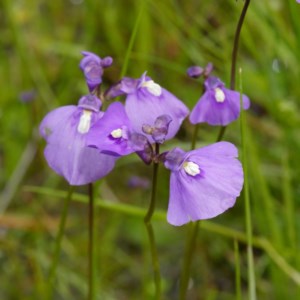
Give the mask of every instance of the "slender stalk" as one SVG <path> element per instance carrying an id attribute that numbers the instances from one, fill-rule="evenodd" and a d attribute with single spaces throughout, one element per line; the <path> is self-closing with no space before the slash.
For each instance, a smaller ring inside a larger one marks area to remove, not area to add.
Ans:
<path id="1" fill-rule="evenodd" d="M 151 222 L 152 217 L 155 209 L 156 198 L 157 186 L 158 173 L 158 169 L 159 163 L 154 161 L 153 166 L 152 191 L 150 204 L 147 212 L 144 218 L 144 221 L 146 228 L 150 245 L 150 249 L 152 261 L 152 265 L 154 274 L 155 292 L 155 299 L 161 299 L 161 281 L 160 270 L 157 251 L 156 248 L 155 238 L 153 228 Z M 158 155 L 159 153 L 159 145 L 160 144 L 156 143 L 155 148 L 155 154 Z"/>
<path id="2" fill-rule="evenodd" d="M 187 240 L 185 251 L 181 275 L 180 283 L 179 296 L 179 300 L 183 300 L 186 299 L 186 292 L 187 292 L 190 275 L 190 268 L 192 260 L 194 253 L 196 242 L 200 221 L 196 221 L 196 222 L 190 224 L 189 233 L 189 237 Z"/>
<path id="3" fill-rule="evenodd" d="M 187 292 L 190 275 L 190 269 L 196 243 L 197 235 L 199 227 L 199 221 L 196 222 L 192 223 L 191 223 L 189 228 L 188 229 L 188 236 L 185 247 L 185 254 L 183 260 L 181 272 L 180 282 L 179 293 L 179 298 L 180 300 L 184 300 L 186 297 L 186 292 Z M 198 135 L 199 128 L 199 124 L 196 124 L 193 135 L 191 145 L 191 150 L 195 149 Z"/>
<path id="4" fill-rule="evenodd" d="M 67 195 L 65 199 L 63 208 L 60 221 L 59 228 L 56 238 L 54 252 L 53 258 L 49 273 L 48 280 L 49 285 L 48 298 L 49 300 L 53 298 L 54 287 L 54 283 L 56 275 L 56 271 L 59 259 L 62 239 L 65 228 L 66 220 L 70 202 L 74 190 L 74 186 L 70 186 Z"/>
<path id="5" fill-rule="evenodd" d="M 240 265 L 240 260 L 239 249 L 239 245 L 237 239 L 234 239 L 234 245 L 235 263 L 235 274 L 236 292 L 236 300 L 241 300 L 241 282 Z"/>
<path id="6" fill-rule="evenodd" d="M 144 1 L 141 1 L 141 5 L 140 10 L 135 22 L 133 30 L 131 34 L 130 40 L 126 51 L 124 60 L 120 76 L 121 78 L 126 74 L 128 67 L 129 59 L 134 43 L 138 30 L 142 17 L 144 9 L 145 3 L 146 1 L 142 0 Z"/>
<path id="7" fill-rule="evenodd" d="M 89 203 L 88 208 L 89 206 L 88 219 L 89 236 L 88 251 L 88 274 L 89 282 L 88 287 L 89 285 L 88 296 L 88 300 L 94 300 L 95 298 L 95 257 L 94 236 L 94 200 L 93 185 L 91 182 L 88 186 Z"/>
<path id="8" fill-rule="evenodd" d="M 225 133 L 227 127 L 225 126 L 221 126 L 220 129 L 216 142 L 218 142 L 222 140 Z"/>
<path id="9" fill-rule="evenodd" d="M 246 137 L 247 137 L 245 120 L 244 111 L 241 109 L 241 129 L 242 151 L 242 163 L 244 171 L 244 188 L 245 210 L 246 226 L 247 248 L 248 275 L 248 279 L 249 289 L 248 291 L 250 300 L 256 300 L 255 276 L 253 250 L 252 224 L 251 217 L 251 210 L 249 189 L 248 176 L 248 171 L 247 148 L 247 142 Z M 243 104 L 242 99 L 242 80 L 240 75 L 240 102 L 241 108 Z M 241 69 L 240 74 L 241 76 Z"/>
<path id="10" fill-rule="evenodd" d="M 195 126 L 193 135 L 191 145 L 191 150 L 195 149 L 198 135 L 199 129 L 199 124 L 196 124 Z"/>
<path id="11" fill-rule="evenodd" d="M 230 85 L 230 89 L 233 90 L 235 89 L 236 73 L 236 67 L 237 57 L 239 45 L 239 40 L 242 27 L 247 11 L 248 7 L 250 3 L 250 0 L 245 0 L 245 3 L 240 16 L 237 26 L 235 34 L 233 47 L 231 63 L 231 68 Z M 225 133 L 226 127 L 227 126 L 221 126 L 217 141 L 221 141 Z M 242 111 L 242 106 L 241 109 Z"/>
<path id="12" fill-rule="evenodd" d="M 234 90 L 235 89 L 236 71 L 237 53 L 238 54 L 239 41 L 241 29 L 246 15 L 248 7 L 250 3 L 250 0 L 245 0 L 245 3 L 240 16 L 237 26 L 234 39 L 234 44 L 232 53 L 232 57 L 231 62 L 232 62 L 231 67 L 230 87 L 230 89 Z"/>
<path id="13" fill-rule="evenodd" d="M 190 267 L 192 259 L 193 253 L 196 243 L 196 239 L 199 226 L 199 220 L 192 225 L 190 229 L 189 238 L 186 244 L 185 256 L 184 258 L 181 276 L 181 281 L 180 285 L 179 298 L 180 300 L 184 300 L 186 296 L 186 290 L 187 292 L 190 271 Z M 231 74 L 230 85 L 230 89 L 235 89 L 236 65 L 237 57 L 239 41 L 240 33 L 250 1 L 251 0 L 246 0 L 236 28 L 232 54 Z M 199 126 L 198 128 L 198 124 L 195 128 L 193 137 L 191 145 L 191 150 L 195 149 Z M 226 130 L 226 126 L 221 126 L 217 139 L 217 143 L 222 140 Z"/>

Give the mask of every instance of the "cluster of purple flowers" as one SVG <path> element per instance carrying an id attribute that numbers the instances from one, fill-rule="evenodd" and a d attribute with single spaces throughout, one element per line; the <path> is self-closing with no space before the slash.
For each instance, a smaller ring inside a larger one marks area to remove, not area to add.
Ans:
<path id="1" fill-rule="evenodd" d="M 170 194 L 167 217 L 169 223 L 178 226 L 188 222 L 215 217 L 234 205 L 236 199 L 239 195 L 243 185 L 243 172 L 241 164 L 237 159 L 238 154 L 235 146 L 228 142 L 220 142 L 198 149 L 186 152 L 179 148 L 160 154 L 156 152 L 153 144 L 159 145 L 173 138 L 178 131 L 184 119 L 189 115 L 190 122 L 194 124 L 205 122 L 211 125 L 219 125 L 224 126 L 237 119 L 240 113 L 240 96 L 238 92 L 227 89 L 219 79 L 210 75 L 212 68 L 211 63 L 205 68 L 193 67 L 188 70 L 189 76 L 194 77 L 205 76 L 204 93 L 190 114 L 185 104 L 168 91 L 155 82 L 144 73 L 139 79 L 135 79 L 126 77 L 100 95 L 100 87 L 104 70 L 112 64 L 112 57 L 106 57 L 102 59 L 93 53 L 83 52 L 84 56 L 80 63 L 80 67 L 84 74 L 89 92 L 80 98 L 77 106 L 71 105 L 58 108 L 46 115 L 40 126 L 40 133 L 47 143 L 45 150 L 45 157 L 50 167 L 57 173 L 62 176 L 72 185 L 82 185 L 93 182 L 105 176 L 113 169 L 116 160 L 123 156 L 136 152 L 146 164 L 162 162 L 171 172 L 170 183 Z M 106 99 L 111 99 L 121 95 L 126 95 L 125 103 L 117 102 L 111 103 L 105 112 L 101 110 L 101 104 Z M 249 105 L 249 99 L 243 95 L 243 108 L 247 109 Z"/>

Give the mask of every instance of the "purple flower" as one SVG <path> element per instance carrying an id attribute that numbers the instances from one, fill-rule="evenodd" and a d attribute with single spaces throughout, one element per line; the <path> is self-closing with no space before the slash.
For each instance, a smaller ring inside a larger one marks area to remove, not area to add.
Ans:
<path id="1" fill-rule="evenodd" d="M 92 92 L 96 87 L 102 83 L 102 81 L 103 69 L 109 67 L 112 63 L 113 61 L 111 57 L 106 57 L 102 59 L 98 56 L 93 53 L 85 51 L 81 52 L 84 56 L 80 63 L 80 67 L 81 69 L 84 73 L 86 81 L 87 84 L 90 92 Z"/>
<path id="2" fill-rule="evenodd" d="M 203 68 L 199 66 L 192 66 L 187 69 L 187 74 L 189 77 L 196 78 L 203 76 L 206 78 L 208 77 L 213 70 L 213 65 L 212 63 L 208 63 L 205 68 Z"/>
<path id="3" fill-rule="evenodd" d="M 208 77 L 204 84 L 205 86 L 205 92 L 199 100 L 196 105 L 193 109 L 191 113 L 189 118 L 191 123 L 194 124 L 205 122 L 211 125 L 220 125 L 225 126 L 232 122 L 238 118 L 240 113 L 240 93 L 235 91 L 231 90 L 225 88 L 224 83 L 215 77 Z M 243 94 L 243 108 L 248 109 L 250 105 L 249 98 Z"/>
<path id="4" fill-rule="evenodd" d="M 234 205 L 237 197 L 239 196 L 243 185 L 243 170 L 241 164 L 236 158 L 238 154 L 236 148 L 233 144 L 226 142 L 219 142 L 206 147 L 188 152 L 184 152 L 182 149 L 176 148 L 169 152 L 165 157 L 165 166 L 171 170 L 170 185 L 170 195 L 167 215 L 167 219 L 170 224 L 177 226 L 182 225 L 190 221 L 194 221 L 212 218 L 222 213 Z"/>
<path id="5" fill-rule="evenodd" d="M 103 117 L 98 120 L 93 126 L 90 131 L 87 137 L 87 143 L 89 146 L 93 146 L 97 148 L 104 153 L 109 153 L 116 156 L 131 154 L 134 150 L 130 146 L 128 142 L 131 128 L 130 122 L 126 114 L 124 106 L 119 102 L 113 102 L 108 108 Z"/>
<path id="6" fill-rule="evenodd" d="M 68 181 L 70 185 L 82 185 L 93 182 L 107 175 L 114 168 L 115 158 L 109 155 L 103 154 L 94 148 L 87 147 L 87 135 L 94 124 L 103 116 L 103 112 L 98 111 L 101 105 L 101 101 L 94 95 L 88 95 L 80 98 L 78 106 L 71 105 L 58 108 L 47 114 L 40 124 L 40 133 L 47 143 L 44 153 L 49 166 L 57 173 L 62 176 Z"/>
<path id="7" fill-rule="evenodd" d="M 198 66 L 192 66 L 187 69 L 187 75 L 192 78 L 197 78 L 203 75 L 204 69 L 202 67 Z"/>
<path id="8" fill-rule="evenodd" d="M 123 94 L 127 94 L 125 105 L 125 109 L 134 131 L 143 134 L 143 125 L 155 126 L 155 121 L 160 117 L 167 114 L 171 119 L 165 139 L 167 140 L 173 138 L 179 129 L 182 122 L 189 112 L 187 107 L 178 99 L 172 94 L 153 81 L 151 78 L 143 74 L 139 80 L 129 78 L 125 78 L 108 92 L 111 98 Z M 154 137 L 150 137 L 150 142 L 155 142 Z"/>

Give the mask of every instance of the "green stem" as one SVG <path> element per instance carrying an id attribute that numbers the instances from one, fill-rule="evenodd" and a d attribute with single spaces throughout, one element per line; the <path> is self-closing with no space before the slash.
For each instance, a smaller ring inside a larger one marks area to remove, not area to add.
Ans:
<path id="1" fill-rule="evenodd" d="M 218 136 L 216 142 L 218 142 L 222 140 L 225 133 L 227 127 L 225 126 L 221 126 Z"/>
<path id="2" fill-rule="evenodd" d="M 199 129 L 199 123 L 195 125 L 195 127 L 192 139 L 191 146 L 191 150 L 195 149 L 198 135 Z"/>
<path id="3" fill-rule="evenodd" d="M 95 298 L 95 257 L 94 236 L 94 200 L 93 185 L 91 182 L 88 186 L 89 202 L 88 222 L 89 232 L 88 254 L 89 259 L 88 260 L 89 286 L 88 295 L 88 299 L 90 300 L 94 300 Z"/>
<path id="4" fill-rule="evenodd" d="M 247 247 L 247 256 L 248 268 L 249 300 L 256 300 L 255 276 L 253 250 L 252 224 L 251 217 L 251 210 L 249 189 L 248 176 L 248 165 L 247 154 L 246 127 L 244 111 L 242 109 L 243 102 L 242 101 L 243 92 L 242 85 L 242 80 L 240 75 L 240 95 L 241 117 L 241 129 L 242 151 L 242 163 L 244 171 L 244 190 L 243 190 L 245 202 L 245 211 L 246 225 Z"/>
<path id="5" fill-rule="evenodd" d="M 122 78 L 126 73 L 127 71 L 129 60 L 130 55 L 132 50 L 137 33 L 142 17 L 144 9 L 144 6 L 146 1 L 142 0 L 144 1 L 141 1 L 141 5 L 139 13 L 135 22 L 134 26 L 126 52 L 122 68 L 120 77 Z"/>
<path id="6" fill-rule="evenodd" d="M 250 3 L 250 0 L 245 0 L 245 3 L 240 16 L 237 26 L 234 39 L 234 45 L 232 53 L 232 58 L 231 63 L 232 61 L 231 68 L 230 87 L 231 91 L 235 89 L 236 69 L 237 55 L 238 53 L 239 41 L 241 29 L 245 18 L 248 7 Z"/>
<path id="7" fill-rule="evenodd" d="M 245 0 L 245 3 L 240 16 L 237 26 L 235 34 L 233 47 L 231 63 L 231 68 L 230 85 L 230 89 L 233 90 L 235 89 L 236 73 L 236 67 L 237 57 L 239 45 L 239 40 L 242 27 L 250 1 L 251 0 Z M 226 127 L 227 126 L 222 126 L 220 129 L 219 136 L 218 134 L 217 142 L 221 141 L 225 133 Z M 244 109 L 242 105 L 241 110 Z"/>
<path id="8" fill-rule="evenodd" d="M 185 254 L 183 260 L 181 272 L 180 282 L 179 295 L 179 299 L 181 300 L 185 299 L 190 275 L 190 269 L 193 256 L 196 243 L 196 241 L 199 225 L 199 221 L 196 222 L 191 224 L 189 228 L 188 229 L 188 238 L 186 242 L 185 249 Z M 196 124 L 193 135 L 191 145 L 191 150 L 195 149 L 199 130 L 199 124 Z"/>
<path id="9" fill-rule="evenodd" d="M 147 212 L 144 218 L 144 221 L 146 228 L 150 245 L 150 249 L 152 261 L 152 265 L 154 274 L 155 292 L 155 299 L 161 299 L 161 281 L 160 270 L 157 251 L 156 248 L 155 238 L 153 228 L 151 222 L 152 217 L 155 209 L 156 197 L 157 188 L 158 170 L 158 166 L 159 166 L 158 162 L 153 161 L 153 169 L 152 190 L 151 199 L 149 207 Z M 156 143 L 155 150 L 155 154 L 158 155 L 159 153 L 159 144 Z"/>
<path id="10" fill-rule="evenodd" d="M 239 245 L 237 239 L 234 239 L 234 245 L 235 263 L 235 273 L 236 293 L 236 300 L 241 300 L 241 283 L 240 266 L 240 260 L 239 249 Z"/>
<path id="11" fill-rule="evenodd" d="M 55 248 L 52 262 L 49 273 L 48 280 L 49 286 L 48 299 L 52 299 L 53 297 L 55 276 L 61 250 L 61 244 L 63 235 L 65 228 L 66 220 L 70 202 L 74 190 L 74 186 L 70 186 L 69 189 L 68 193 L 65 199 L 63 208 L 60 221 L 59 228 L 56 238 L 55 244 Z"/>
<path id="12" fill-rule="evenodd" d="M 200 223 L 198 220 L 197 222 L 193 223 L 191 223 L 189 230 L 189 237 L 186 244 L 185 253 L 182 269 L 181 275 L 180 286 L 179 295 L 179 299 L 182 300 L 186 299 L 186 294 L 188 287 L 189 280 L 190 274 L 190 268 L 195 248 L 198 231 Z"/>

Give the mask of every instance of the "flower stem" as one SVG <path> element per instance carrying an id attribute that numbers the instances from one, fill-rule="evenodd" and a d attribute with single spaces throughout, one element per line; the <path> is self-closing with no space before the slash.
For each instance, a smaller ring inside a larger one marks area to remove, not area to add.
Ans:
<path id="1" fill-rule="evenodd" d="M 90 300 L 94 300 L 95 298 L 95 283 L 94 285 L 95 279 L 95 258 L 94 237 L 94 200 L 93 185 L 91 182 L 88 186 L 89 203 L 88 208 L 89 206 L 88 219 L 89 234 L 88 253 L 88 270 L 89 276 L 88 274 L 89 282 L 88 299 Z"/>
<path id="2" fill-rule="evenodd" d="M 121 78 L 126 74 L 128 67 L 130 56 L 135 40 L 142 18 L 144 10 L 145 2 L 147 1 L 141 1 L 141 6 L 137 17 L 135 21 L 134 27 L 130 37 L 129 43 L 126 51 L 120 76 Z"/>
<path id="3" fill-rule="evenodd" d="M 253 244 L 252 223 L 251 210 L 249 189 L 248 174 L 247 146 L 247 140 L 246 123 L 244 111 L 241 108 L 241 130 L 242 152 L 242 163 L 244 171 L 244 188 L 243 192 L 245 201 L 245 219 L 246 225 L 247 247 L 247 256 L 248 270 L 249 300 L 256 300 L 256 292 L 255 273 L 253 251 Z M 242 107 L 243 104 L 242 99 L 243 92 L 242 85 L 242 80 L 240 75 L 240 106 Z M 241 69 L 240 74 L 241 76 Z"/>
<path id="4" fill-rule="evenodd" d="M 191 145 L 191 150 L 195 149 L 198 135 L 199 129 L 199 124 L 196 124 L 195 126 L 193 135 Z"/>
<path id="5" fill-rule="evenodd" d="M 239 45 L 239 41 L 241 29 L 245 18 L 248 7 L 250 3 L 250 0 L 245 0 L 245 3 L 240 16 L 237 26 L 235 34 L 233 47 L 231 63 L 231 68 L 230 85 L 230 89 L 233 90 L 235 89 L 236 73 L 236 67 L 237 57 Z M 221 141 L 225 133 L 226 127 L 227 126 L 221 126 L 217 141 Z M 242 106 L 241 109 L 242 111 Z"/>
<path id="6" fill-rule="evenodd" d="M 221 126 L 220 129 L 216 142 L 218 142 L 222 140 L 225 133 L 227 127 L 225 126 Z"/>
<path id="7" fill-rule="evenodd" d="M 186 299 L 186 294 L 188 287 L 189 280 L 190 274 L 190 268 L 195 248 L 198 231 L 200 222 L 196 221 L 195 223 L 191 223 L 190 225 L 189 232 L 189 237 L 186 244 L 185 253 L 182 269 L 180 283 L 179 296 L 179 300 L 183 300 Z"/>
<path id="8" fill-rule="evenodd" d="M 192 223 L 188 229 L 188 238 L 186 242 L 185 249 L 185 254 L 183 260 L 181 272 L 180 282 L 179 295 L 179 300 L 184 300 L 186 297 L 186 293 L 188 288 L 188 284 L 190 275 L 190 269 L 193 256 L 196 243 L 196 240 L 200 221 L 196 221 L 195 223 Z M 191 150 L 194 150 L 196 146 L 196 143 L 198 135 L 199 128 L 199 124 L 196 124 L 195 126 L 191 144 Z"/>
<path id="9" fill-rule="evenodd" d="M 239 245 L 237 239 L 234 239 L 234 247 L 235 265 L 235 269 L 236 277 L 235 275 L 236 293 L 236 300 L 240 300 L 242 299 L 241 294 L 241 282 L 240 265 L 240 260 L 239 249 Z"/>
<path id="10" fill-rule="evenodd" d="M 52 263 L 50 269 L 48 278 L 49 288 L 48 295 L 48 299 L 52 299 L 53 297 L 55 276 L 61 250 L 61 244 L 63 235 L 65 228 L 66 220 L 70 202 L 74 190 L 74 186 L 70 186 L 67 195 L 65 199 L 63 208 L 60 221 L 59 228 L 56 238 L 54 252 Z"/>
<path id="11" fill-rule="evenodd" d="M 146 228 L 150 245 L 150 249 L 152 261 L 152 265 L 154 274 L 155 290 L 155 299 L 158 299 L 157 300 L 161 298 L 161 281 L 160 270 L 157 252 L 156 247 L 155 238 L 153 228 L 151 222 L 152 217 L 155 209 L 156 197 L 157 186 L 158 172 L 158 166 L 159 166 L 158 162 L 153 161 L 153 169 L 152 190 L 151 199 L 149 207 L 147 212 L 144 218 L 144 221 Z M 155 154 L 158 155 L 159 153 L 159 145 L 157 142 L 155 145 Z"/>
<path id="12" fill-rule="evenodd" d="M 241 29 L 243 24 L 248 7 L 250 3 L 250 0 L 245 0 L 245 3 L 240 16 L 237 26 L 234 39 L 234 44 L 232 53 L 231 68 L 230 87 L 230 89 L 234 90 L 235 88 L 236 70 L 237 52 L 238 54 L 239 41 Z"/>

